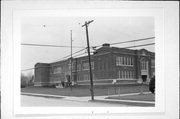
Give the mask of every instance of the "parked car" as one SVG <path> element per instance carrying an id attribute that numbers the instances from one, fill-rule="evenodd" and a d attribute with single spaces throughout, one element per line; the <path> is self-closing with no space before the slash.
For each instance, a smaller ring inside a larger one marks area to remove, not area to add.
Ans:
<path id="1" fill-rule="evenodd" d="M 149 91 L 151 91 L 154 95 L 155 91 L 155 76 L 153 76 L 150 81 L 149 84 Z"/>

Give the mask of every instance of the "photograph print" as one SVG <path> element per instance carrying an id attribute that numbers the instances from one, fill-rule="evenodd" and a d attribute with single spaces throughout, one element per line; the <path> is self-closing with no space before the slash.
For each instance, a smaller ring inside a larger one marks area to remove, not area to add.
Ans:
<path id="1" fill-rule="evenodd" d="M 24 107 L 155 107 L 155 98 L 156 94 L 155 79 L 155 42 L 156 38 L 155 33 L 155 20 L 153 16 L 120 16 L 114 17 L 110 16 L 90 17 L 76 17 L 78 16 L 66 17 L 24 17 L 21 22 L 21 67 L 20 88 L 21 106 Z"/>

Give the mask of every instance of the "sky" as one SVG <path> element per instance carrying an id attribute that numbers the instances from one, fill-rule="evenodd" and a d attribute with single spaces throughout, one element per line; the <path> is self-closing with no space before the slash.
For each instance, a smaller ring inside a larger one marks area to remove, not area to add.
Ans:
<path id="1" fill-rule="evenodd" d="M 82 48 L 73 48 L 72 51 L 73 53 L 77 51 L 82 49 L 83 47 L 87 47 L 87 43 L 85 27 L 81 27 L 86 21 L 95 20 L 88 26 L 89 34 L 89 38 L 90 46 L 98 46 L 104 43 L 113 43 L 126 41 L 146 38 L 151 37 L 155 37 L 154 28 L 154 17 L 91 17 L 34 17 L 27 17 L 22 20 L 21 29 L 21 43 L 36 44 L 55 45 L 66 46 L 70 46 L 71 40 L 71 29 L 72 31 L 72 46 L 78 46 Z M 21 45 L 21 70 L 33 68 L 35 64 L 39 62 L 44 63 L 49 63 L 60 60 L 71 53 L 71 47 L 47 47 L 33 46 Z M 155 39 L 152 39 L 144 41 L 128 43 L 126 44 L 113 45 L 113 47 L 123 47 L 139 45 L 149 43 L 155 43 Z M 146 46 L 134 48 L 135 49 L 140 49 L 144 48 L 148 50 L 154 52 L 155 48 L 154 44 L 149 46 Z M 21 72 L 25 74 L 29 73 L 33 73 L 33 69 Z M 78 54 L 84 53 L 86 51 L 83 51 Z"/>

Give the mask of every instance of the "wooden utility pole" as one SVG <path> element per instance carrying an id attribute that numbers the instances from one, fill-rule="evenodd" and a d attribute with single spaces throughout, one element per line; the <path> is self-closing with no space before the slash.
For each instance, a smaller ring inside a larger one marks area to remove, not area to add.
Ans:
<path id="1" fill-rule="evenodd" d="M 88 53 L 89 63 L 90 77 L 90 82 L 91 86 L 90 90 L 91 94 L 91 98 L 92 102 L 94 99 L 94 95 L 93 84 L 93 80 L 91 66 L 91 62 L 90 49 L 89 42 L 88 29 L 88 25 L 94 21 L 93 20 L 89 21 L 88 22 L 86 21 L 84 25 L 81 26 L 84 27 L 85 26 L 86 27 L 86 31 L 87 43 Z"/>
<path id="2" fill-rule="evenodd" d="M 71 76 L 70 81 L 71 79 L 71 85 L 70 83 L 71 90 L 72 92 L 72 29 L 71 31 L 71 61 L 70 59 L 71 63 Z"/>

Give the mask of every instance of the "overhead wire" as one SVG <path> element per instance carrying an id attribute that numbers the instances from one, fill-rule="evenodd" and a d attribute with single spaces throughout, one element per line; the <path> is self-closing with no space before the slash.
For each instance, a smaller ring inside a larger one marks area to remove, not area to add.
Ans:
<path id="1" fill-rule="evenodd" d="M 122 47 L 124 48 L 128 48 L 139 47 L 146 46 L 153 45 L 156 43 L 151 43 L 147 44 L 139 45 L 134 46 Z M 73 55 L 78 53 L 88 48 L 84 48 L 78 51 L 73 53 Z M 69 56 L 66 56 L 62 58 L 60 58 L 62 59 L 54 62 L 62 61 L 61 60 L 66 58 L 69 57 L 69 59 L 71 55 L 67 55 Z M 34 68 L 30 68 L 21 70 L 22 71 L 26 71 L 36 69 Z M 82 53 L 74 56 L 72 57 L 77 57 L 82 55 L 87 53 L 85 52 L 86 53 Z M 130 55 L 139 55 L 141 54 L 137 54 L 127 53 Z M 145 56 L 147 55 L 143 55 L 141 56 Z M 92 51 L 91 53 L 93 53 Z M 152 56 L 151 55 L 151 57 L 152 57 Z"/>
<path id="2" fill-rule="evenodd" d="M 57 62 L 66 58 L 70 58 L 71 56 L 71 54 L 69 55 L 68 55 L 59 59 L 53 62 Z M 84 48 L 73 53 L 72 52 L 72 56 L 73 55 L 85 50 L 86 49 L 88 48 L 86 47 L 87 48 Z"/>
<path id="3" fill-rule="evenodd" d="M 21 43 L 21 45 L 32 46 L 38 46 L 51 47 L 64 47 L 71 48 L 71 46 L 66 46 L 57 45 L 53 45 L 39 44 L 33 44 L 25 43 Z M 74 48 L 84 48 L 86 47 L 78 46 L 72 46 Z"/>
<path id="4" fill-rule="evenodd" d="M 141 39 L 131 40 L 120 42 L 110 43 L 110 45 L 114 45 L 127 43 L 134 42 L 143 41 L 153 39 L 156 37 L 149 37 Z M 103 45 L 98 45 L 96 46 L 92 46 L 95 47 L 101 47 Z"/>

